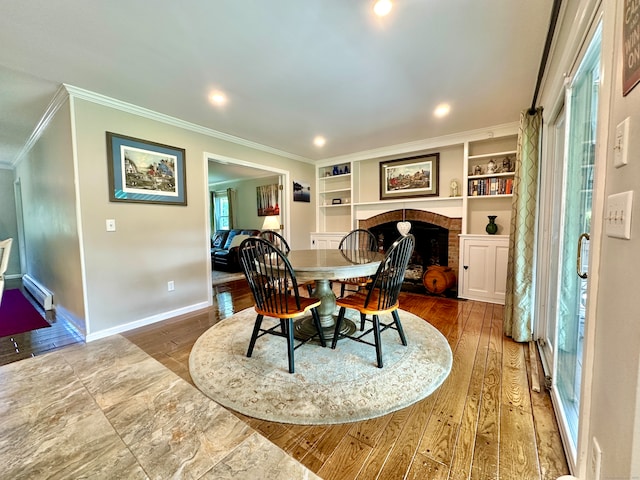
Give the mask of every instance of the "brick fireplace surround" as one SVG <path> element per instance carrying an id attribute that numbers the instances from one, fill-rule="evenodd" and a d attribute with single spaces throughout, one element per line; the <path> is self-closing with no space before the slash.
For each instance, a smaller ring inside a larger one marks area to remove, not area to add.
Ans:
<path id="1" fill-rule="evenodd" d="M 403 221 L 403 214 L 405 221 L 414 222 L 422 222 L 444 228 L 448 230 L 448 265 L 458 276 L 459 256 L 459 235 L 461 234 L 462 222 L 462 218 L 452 218 L 431 212 L 413 209 L 399 209 L 373 216 L 367 219 L 358 221 L 359 228 L 369 229 L 373 227 L 387 223 Z"/>

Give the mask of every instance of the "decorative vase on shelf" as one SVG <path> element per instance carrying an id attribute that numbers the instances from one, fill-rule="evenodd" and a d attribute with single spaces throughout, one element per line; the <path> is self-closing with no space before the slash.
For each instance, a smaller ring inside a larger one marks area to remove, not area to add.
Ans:
<path id="1" fill-rule="evenodd" d="M 332 171 L 333 175 L 339 175 L 339 170 L 338 166 L 334 166 Z"/>
<path id="2" fill-rule="evenodd" d="M 487 224 L 485 229 L 488 234 L 492 235 L 496 234 L 498 230 L 498 225 L 494 222 L 497 217 L 496 215 L 488 215 L 489 223 Z"/>

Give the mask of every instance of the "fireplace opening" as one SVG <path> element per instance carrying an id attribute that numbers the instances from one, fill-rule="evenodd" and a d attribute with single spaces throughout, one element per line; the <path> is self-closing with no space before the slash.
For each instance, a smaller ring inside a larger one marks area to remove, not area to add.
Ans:
<path id="1" fill-rule="evenodd" d="M 448 266 L 448 240 L 449 234 L 447 229 L 431 224 L 413 221 L 410 233 L 416 237 L 416 244 L 405 275 L 405 283 L 402 287 L 408 290 L 420 289 L 423 285 L 423 276 L 429 266 Z M 369 229 L 378 240 L 378 250 L 385 253 L 397 239 L 401 236 L 397 228 L 397 221 L 378 225 Z"/>
<path id="2" fill-rule="evenodd" d="M 385 252 L 401 235 L 397 227 L 398 222 L 405 220 L 411 222 L 411 233 L 416 237 L 416 245 L 405 276 L 403 290 L 422 293 L 430 293 L 423 282 L 423 278 L 429 267 L 447 267 L 451 269 L 447 276 L 454 275 L 453 284 L 444 294 L 453 296 L 457 295 L 457 284 L 454 273 L 458 269 L 459 240 L 458 236 L 461 232 L 461 219 L 447 217 L 429 212 L 411 209 L 390 211 L 359 222 L 359 227 L 368 229 L 377 237 L 379 250 Z"/>

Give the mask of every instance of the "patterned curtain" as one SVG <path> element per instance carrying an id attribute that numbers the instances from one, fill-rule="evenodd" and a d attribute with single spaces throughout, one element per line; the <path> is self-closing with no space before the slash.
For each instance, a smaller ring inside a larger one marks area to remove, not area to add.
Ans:
<path id="1" fill-rule="evenodd" d="M 504 330 L 506 335 L 519 342 L 527 342 L 532 340 L 532 325 L 534 298 L 534 250 L 537 207 L 539 150 L 540 131 L 542 120 L 542 108 L 538 108 L 532 115 L 528 109 L 521 112 L 518 138 L 510 231 L 506 294 L 504 314 Z"/>

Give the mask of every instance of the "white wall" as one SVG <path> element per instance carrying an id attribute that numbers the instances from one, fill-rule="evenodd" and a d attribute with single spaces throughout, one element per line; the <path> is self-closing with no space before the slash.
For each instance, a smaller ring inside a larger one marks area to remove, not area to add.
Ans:
<path id="1" fill-rule="evenodd" d="M 590 414 L 591 422 L 591 436 L 597 437 L 603 450 L 602 478 L 640 478 L 640 376 L 640 319 L 638 315 L 638 274 L 640 267 L 640 156 L 640 85 L 624 98 L 622 94 L 622 42 L 623 0 L 608 0 L 603 3 L 605 11 L 605 40 L 614 50 L 603 48 L 604 61 L 611 59 L 613 69 L 609 71 L 612 93 L 606 153 L 606 179 L 605 196 L 629 190 L 636 190 L 632 213 L 632 227 L 631 240 L 623 240 L 603 235 L 598 288 L 592 406 Z M 627 117 L 631 118 L 629 153 L 629 165 L 618 169 L 613 166 L 615 131 L 617 124 Z"/>
<path id="2" fill-rule="evenodd" d="M 75 97 L 73 110 L 76 132 L 79 207 L 86 291 L 88 334 L 95 337 L 206 306 L 211 300 L 211 288 L 207 281 L 210 270 L 209 238 L 206 234 L 208 199 L 206 152 L 290 171 L 292 177 L 313 178 L 314 170 L 312 165 L 256 150 L 196 132 Z M 107 131 L 178 147 L 185 149 L 187 206 L 110 202 L 108 194 L 106 140 Z M 307 248 L 310 229 L 315 220 L 312 208 L 301 215 L 292 206 L 291 219 L 298 228 L 293 240 Z M 116 219 L 116 232 L 106 232 L 105 219 Z M 175 291 L 167 292 L 167 281 L 175 282 Z M 250 200 L 255 204 L 255 188 Z"/>
<path id="3" fill-rule="evenodd" d="M 59 311 L 83 330 L 85 314 L 81 268 L 81 247 L 76 213 L 75 176 L 69 103 L 67 100 L 49 122 L 47 128 L 16 169 L 16 176 L 21 183 L 24 225 L 25 255 L 26 261 L 25 272 L 53 292 L 54 302 L 59 307 Z"/>
<path id="4" fill-rule="evenodd" d="M 9 262 L 5 275 L 6 277 L 19 276 L 21 272 L 20 263 L 20 255 L 18 239 L 18 231 L 16 213 L 16 206 L 14 192 L 14 172 L 12 169 L 0 167 L 0 204 L 1 208 L 0 223 L 0 240 L 4 240 L 8 238 L 13 238 Z"/>

